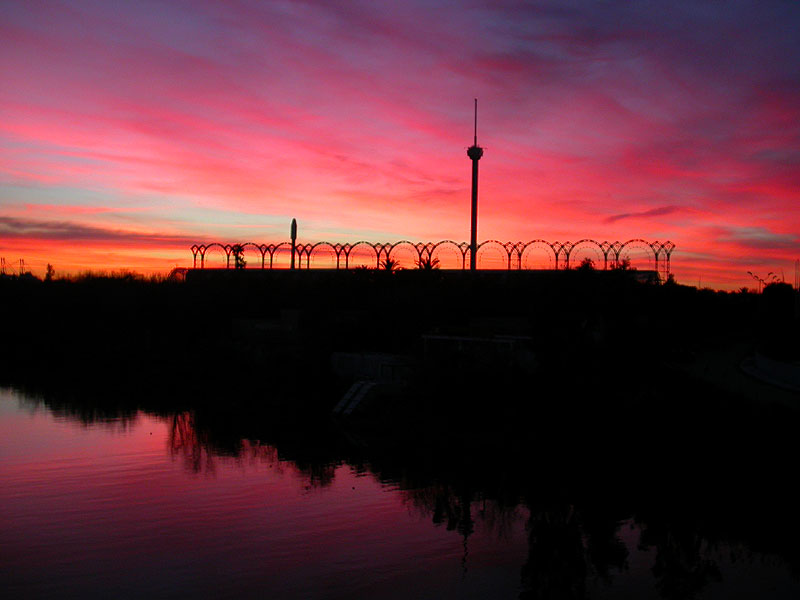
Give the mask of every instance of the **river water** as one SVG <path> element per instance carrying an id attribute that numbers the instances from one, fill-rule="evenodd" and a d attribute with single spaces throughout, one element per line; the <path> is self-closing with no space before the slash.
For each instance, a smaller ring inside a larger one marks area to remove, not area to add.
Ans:
<path id="1" fill-rule="evenodd" d="M 451 471 L 372 460 L 362 447 L 357 459 L 342 458 L 348 452 L 303 452 L 302 436 L 286 449 L 227 431 L 222 441 L 192 412 L 103 411 L 83 404 L 54 403 L 6 387 L 0 390 L 0 586 L 6 598 L 243 598 L 800 598 L 797 555 L 778 539 L 744 531 L 720 531 L 720 524 L 682 526 L 656 510 L 614 505 L 612 501 L 577 500 L 518 484 L 498 464 L 492 483 L 472 484 L 467 475 L 449 476 Z M 347 436 L 338 444 L 359 446 L 359 439 Z M 791 524 L 784 537 L 797 541 Z"/>

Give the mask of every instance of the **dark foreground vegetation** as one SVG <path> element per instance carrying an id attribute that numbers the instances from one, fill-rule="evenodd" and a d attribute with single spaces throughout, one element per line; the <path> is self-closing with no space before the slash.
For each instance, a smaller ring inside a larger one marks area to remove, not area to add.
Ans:
<path id="1" fill-rule="evenodd" d="M 190 272 L 185 281 L 146 279 L 137 275 L 89 276 L 73 279 L 0 278 L 0 309 L 3 315 L 0 376 L 7 381 L 105 387 L 108 383 L 135 394 L 186 393 L 200 401 L 206 395 L 216 399 L 218 390 L 238 391 L 231 396 L 288 410 L 328 412 L 349 382 L 335 379 L 330 369 L 333 352 L 377 352 L 406 356 L 413 365 L 412 396 L 446 406 L 449 398 L 490 397 L 494 406 L 515 410 L 533 398 L 554 395 L 559 398 L 660 394 L 676 376 L 672 366 L 690 365 L 701 352 L 741 345 L 784 360 L 798 360 L 798 295 L 786 284 L 768 285 L 763 294 L 714 292 L 673 284 L 641 284 L 628 272 L 463 272 L 433 271 L 261 272 L 231 270 Z"/>

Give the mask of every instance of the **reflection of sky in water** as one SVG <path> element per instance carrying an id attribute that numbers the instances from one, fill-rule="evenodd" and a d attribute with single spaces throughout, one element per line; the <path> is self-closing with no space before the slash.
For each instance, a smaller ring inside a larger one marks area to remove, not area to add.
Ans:
<path id="1" fill-rule="evenodd" d="M 7 392 L 0 401 L 0 453 L 2 457 L 0 503 L 0 544 L 3 556 L 0 576 L 3 586 L 30 597 L 56 593 L 105 596 L 113 588 L 115 597 L 163 596 L 176 590 L 201 597 L 263 594 L 274 597 L 400 597 L 483 596 L 495 589 L 505 596 L 515 596 L 526 545 L 522 519 L 502 538 L 480 524 L 468 542 L 467 575 L 463 571 L 464 540 L 455 532 L 431 525 L 429 516 L 409 508 L 398 491 L 344 465 L 336 466 L 330 484 L 316 487 L 293 464 L 279 461 L 273 452 L 253 453 L 242 458 L 206 456 L 203 469 L 196 471 L 184 451 L 169 451 L 170 422 L 140 414 L 128 428 L 97 424 L 87 426 L 54 419 L 46 410 L 17 409 L 17 400 Z"/>
<path id="2" fill-rule="evenodd" d="M 691 532 L 663 531 L 631 519 L 608 523 L 568 505 L 533 498 L 524 506 L 503 505 L 460 492 L 447 481 L 415 488 L 400 480 L 380 481 L 370 470 L 339 462 L 299 465 L 283 459 L 274 447 L 244 440 L 236 451 L 221 452 L 187 414 L 163 418 L 140 413 L 126 419 L 68 410 L 51 411 L 17 394 L 3 390 L 0 403 L 0 584 L 17 596 L 160 597 L 176 593 L 204 597 L 268 596 L 285 598 L 376 597 L 516 597 L 531 583 L 547 598 L 569 586 L 579 597 L 606 598 L 679 597 L 694 588 L 699 598 L 725 598 L 744 593 L 753 597 L 795 597 L 800 588 L 781 559 L 724 544 L 711 545 Z M 699 572 L 710 573 L 703 585 L 691 585 Z M 584 572 L 585 583 L 573 576 Z"/>

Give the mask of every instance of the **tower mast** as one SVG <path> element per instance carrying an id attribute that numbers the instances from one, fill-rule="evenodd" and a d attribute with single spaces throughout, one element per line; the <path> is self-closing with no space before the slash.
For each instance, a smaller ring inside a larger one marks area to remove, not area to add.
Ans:
<path id="1" fill-rule="evenodd" d="M 474 141 L 472 146 L 467 149 L 467 154 L 472 163 L 471 214 L 470 258 L 470 270 L 475 272 L 477 264 L 477 210 L 478 188 L 478 162 L 483 154 L 483 148 L 477 145 L 477 97 L 474 101 Z"/>

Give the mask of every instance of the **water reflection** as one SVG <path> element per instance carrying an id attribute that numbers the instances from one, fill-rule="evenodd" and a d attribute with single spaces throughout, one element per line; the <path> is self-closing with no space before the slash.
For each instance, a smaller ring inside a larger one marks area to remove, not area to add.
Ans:
<path id="1" fill-rule="evenodd" d="M 125 431 L 135 423 L 139 410 L 137 406 L 128 403 L 117 401 L 110 395 L 101 399 L 89 398 L 80 394 L 64 394 L 38 390 L 20 389 L 14 394 L 23 409 L 28 411 L 47 410 L 57 419 L 79 423 L 84 426 L 102 426 L 111 430 Z M 13 393 L 12 389 L 8 387 L 7 391 Z"/>
<path id="2" fill-rule="evenodd" d="M 464 545 L 463 565 L 466 569 L 469 537 L 474 531 L 476 518 L 499 536 L 521 518 L 520 506 L 528 516 L 525 526 L 528 533 L 528 558 L 521 567 L 521 598 L 587 598 L 597 586 L 613 587 L 615 577 L 628 571 L 629 550 L 619 533 L 623 523 L 636 523 L 636 550 L 654 555 L 650 573 L 660 598 L 685 599 L 700 597 L 707 588 L 723 579 L 716 557 L 723 549 L 735 554 L 743 543 L 716 529 L 726 523 L 714 523 L 714 530 L 705 533 L 696 519 L 674 520 L 668 512 L 625 510 L 592 495 L 582 498 L 570 497 L 543 481 L 533 482 L 518 472 L 504 473 L 504 485 L 498 488 L 496 474 L 488 477 L 474 465 L 466 472 L 447 466 L 431 472 L 429 462 L 421 466 L 414 452 L 407 453 L 405 459 L 373 451 L 358 437 L 355 445 L 342 447 L 342 438 L 353 441 L 354 436 L 326 430 L 327 442 L 315 436 L 316 459 L 309 462 L 307 446 L 298 456 L 298 450 L 307 440 L 282 445 L 282 453 L 274 446 L 241 437 L 233 445 L 231 431 L 215 430 L 214 420 L 198 419 L 191 412 L 174 415 L 170 449 L 181 456 L 192 471 L 213 470 L 213 456 L 234 456 L 243 460 L 275 463 L 288 459 L 305 475 L 310 486 L 324 486 L 332 483 L 336 465 L 346 462 L 372 474 L 385 483 L 398 485 L 405 502 L 436 525 L 461 534 Z M 518 456 L 492 468 L 519 467 Z M 796 552 L 781 557 L 790 565 L 798 563 Z M 748 560 L 765 560 L 751 552 Z M 329 453 L 318 451 L 327 446 Z"/>
<path id="3" fill-rule="evenodd" d="M 717 460 L 712 467 L 699 451 L 720 448 L 727 438 L 706 439 L 699 445 L 686 437 L 671 448 L 650 452 L 646 458 L 609 456 L 594 439 L 580 438 L 557 448 L 551 436 L 505 444 L 442 434 L 437 440 L 403 438 L 404 432 L 391 436 L 385 432 L 343 431 L 327 421 L 287 425 L 271 421 L 262 414 L 237 415 L 230 412 L 210 409 L 158 413 L 167 426 L 167 452 L 190 472 L 215 477 L 221 460 L 274 469 L 290 464 L 309 488 L 325 489 L 334 485 L 342 464 L 396 492 L 411 512 L 427 519 L 431 525 L 457 533 L 462 539 L 461 569 L 466 572 L 471 568 L 470 542 L 478 527 L 499 538 L 524 525 L 528 552 L 517 566 L 519 598 L 584 598 L 627 593 L 673 599 L 703 598 L 730 580 L 757 591 L 763 584 L 757 578 L 741 583 L 736 572 L 743 565 L 753 568 L 770 561 L 782 569 L 782 579 L 771 582 L 774 597 L 797 592 L 800 557 L 794 543 L 798 532 L 797 491 L 784 480 L 772 476 L 793 464 L 794 454 L 773 455 L 776 445 L 765 445 L 745 453 L 726 448 L 737 459 L 733 468 Z M 44 405 L 56 415 L 82 423 L 134 423 L 137 413 L 129 406 L 102 409 L 47 397 L 26 401 L 29 406 Z M 759 494 L 746 493 L 755 484 Z"/>
<path id="4" fill-rule="evenodd" d="M 637 533 L 636 550 L 654 556 L 649 570 L 659 597 L 681 599 L 701 597 L 708 588 L 723 579 L 717 556 L 724 551 L 736 555 L 736 549 L 758 541 L 769 554 L 750 554 L 750 562 L 761 561 L 774 553 L 792 570 L 795 581 L 798 553 L 785 547 L 786 537 L 776 530 L 765 536 L 763 529 L 756 540 L 740 527 L 751 519 L 750 529 L 759 528 L 759 511 L 778 508 L 769 498 L 770 491 L 780 492 L 787 507 L 784 487 L 761 489 L 762 497 L 755 500 L 741 489 L 749 469 L 738 471 L 744 481 L 721 481 L 702 466 L 687 464 L 680 474 L 686 479 L 666 492 L 706 496 L 707 500 L 698 502 L 705 514 L 687 514 L 682 501 L 671 506 L 658 497 L 653 504 L 644 499 L 664 485 L 656 473 L 642 474 L 637 482 L 614 480 L 618 464 L 608 465 L 611 477 L 584 473 L 584 485 L 571 483 L 565 488 L 562 469 L 567 465 L 550 465 L 550 470 L 531 478 L 525 468 L 541 449 L 538 445 L 529 456 L 494 456 L 473 460 L 454 451 L 447 460 L 432 463 L 424 453 L 409 449 L 397 456 L 357 438 L 357 444 L 341 447 L 341 437 L 328 430 L 329 442 L 321 442 L 317 431 L 315 448 L 328 447 L 330 452 L 317 455 L 318 463 L 298 460 L 295 445 L 283 444 L 285 460 L 293 460 L 313 485 L 326 485 L 334 473 L 333 465 L 344 462 L 366 468 L 382 481 L 399 485 L 404 498 L 436 524 L 457 532 L 463 537 L 466 561 L 468 541 L 478 519 L 500 533 L 521 517 L 518 508 L 523 506 L 527 515 L 528 557 L 521 569 L 521 598 L 585 598 L 599 586 L 612 587 L 616 576 L 626 573 L 630 551 L 620 536 L 621 523 L 635 523 Z M 680 446 L 667 453 L 667 460 L 679 460 L 698 451 L 691 439 L 683 439 Z M 790 539 L 796 534 L 797 516 L 793 509 L 782 516 Z M 262 444 L 244 440 L 237 451 L 241 454 L 264 452 Z M 594 486 L 616 486 L 612 497 L 592 491 Z M 755 461 L 761 455 L 737 456 L 736 467 Z M 766 456 L 765 470 L 778 470 L 778 457 Z M 204 430 L 207 441 L 214 438 L 213 426 Z M 628 496 L 639 497 L 639 505 L 631 505 Z M 749 504 L 747 513 L 737 510 Z"/>
<path id="5" fill-rule="evenodd" d="M 334 482 L 336 468 L 342 461 L 314 460 L 303 460 L 296 456 L 292 458 L 281 458 L 276 446 L 261 443 L 258 439 L 242 438 L 232 435 L 230 431 L 215 430 L 200 416 L 193 410 L 173 414 L 169 419 L 168 449 L 173 457 L 180 457 L 188 470 L 197 473 L 213 474 L 216 469 L 216 460 L 222 457 L 235 459 L 238 464 L 259 464 L 271 467 L 277 467 L 288 461 L 307 479 L 307 486 L 324 487 Z"/>

